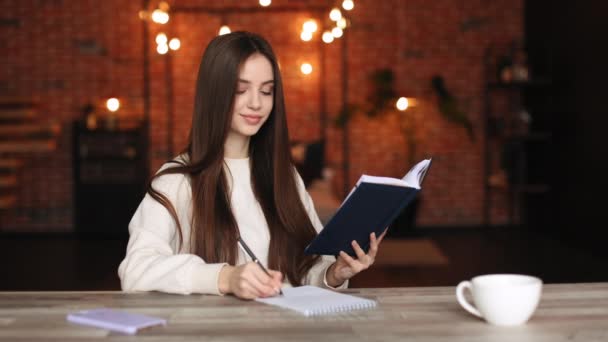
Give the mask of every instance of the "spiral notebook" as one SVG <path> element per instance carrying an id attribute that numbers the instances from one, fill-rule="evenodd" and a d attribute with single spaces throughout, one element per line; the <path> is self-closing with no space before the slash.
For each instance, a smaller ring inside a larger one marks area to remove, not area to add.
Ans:
<path id="1" fill-rule="evenodd" d="M 267 298 L 259 298 L 255 301 L 288 309 L 294 310 L 306 316 L 311 316 L 324 315 L 363 309 L 368 309 L 376 306 L 377 302 L 373 300 L 358 297 L 313 286 L 308 285 L 297 287 L 283 289 L 284 296 L 279 296 Z"/>

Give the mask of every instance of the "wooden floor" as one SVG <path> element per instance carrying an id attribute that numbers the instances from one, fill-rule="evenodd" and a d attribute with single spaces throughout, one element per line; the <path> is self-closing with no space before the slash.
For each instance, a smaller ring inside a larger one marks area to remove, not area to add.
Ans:
<path id="1" fill-rule="evenodd" d="M 437 230 L 421 231 L 408 239 L 431 239 L 449 261 L 445 264 L 437 265 L 380 266 L 374 267 L 354 278 L 350 287 L 436 286 L 456 285 L 460 280 L 484 273 L 523 273 L 537 275 L 547 283 L 608 281 L 608 257 L 592 255 L 585 251 L 569 246 L 566 242 L 509 228 L 487 230 L 475 229 Z M 0 290 L 116 290 L 120 288 L 116 270 L 124 255 L 127 238 L 92 236 L 87 237 L 47 235 L 0 235 L 0 264 L 2 271 Z"/>

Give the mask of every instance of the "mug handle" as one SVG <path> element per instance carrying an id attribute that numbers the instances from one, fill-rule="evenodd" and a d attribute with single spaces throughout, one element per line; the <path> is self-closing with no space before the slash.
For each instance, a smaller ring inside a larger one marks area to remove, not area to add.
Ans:
<path id="1" fill-rule="evenodd" d="M 458 284 L 456 290 L 456 294 L 458 302 L 465 310 L 474 315 L 480 318 L 483 318 L 480 312 L 472 305 L 468 302 L 464 295 L 465 288 L 471 291 L 472 285 L 470 281 L 463 281 Z"/>

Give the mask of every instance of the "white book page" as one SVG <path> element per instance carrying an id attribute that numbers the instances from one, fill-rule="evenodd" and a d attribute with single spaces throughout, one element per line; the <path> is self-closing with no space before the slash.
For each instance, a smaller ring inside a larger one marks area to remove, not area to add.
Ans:
<path id="1" fill-rule="evenodd" d="M 426 173 L 431 162 L 431 159 L 424 159 L 412 167 L 408 173 L 401 179 L 410 186 L 415 188 L 420 189 L 422 180 Z"/>
<path id="2" fill-rule="evenodd" d="M 356 184 L 346 197 L 342 203 L 346 202 L 346 201 L 360 184 L 363 183 L 383 184 L 414 188 L 419 189 L 421 188 L 421 182 L 426 173 L 431 162 L 430 158 L 421 161 L 414 165 L 403 178 L 400 179 L 391 177 L 371 176 L 372 175 L 363 174 L 359 179 Z"/>
<path id="3" fill-rule="evenodd" d="M 411 186 L 402 179 L 394 178 L 390 177 L 372 176 L 363 174 L 360 178 L 357 183 L 357 185 L 358 185 L 365 182 L 367 183 L 392 185 L 405 187 L 409 186 Z"/>

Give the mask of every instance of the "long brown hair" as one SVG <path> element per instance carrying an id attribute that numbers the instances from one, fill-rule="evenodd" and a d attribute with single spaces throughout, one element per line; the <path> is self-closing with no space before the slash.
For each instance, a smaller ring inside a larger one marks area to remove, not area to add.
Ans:
<path id="1" fill-rule="evenodd" d="M 269 268 L 283 272 L 294 286 L 298 286 L 319 257 L 304 255 L 303 250 L 317 234 L 300 198 L 295 176 L 295 170 L 290 153 L 282 82 L 276 58 L 269 43 L 259 35 L 247 32 L 234 32 L 213 38 L 203 55 L 198 74 L 194 109 L 188 145 L 184 152 L 188 159 L 158 173 L 152 179 L 168 174 L 182 173 L 189 177 L 192 190 L 191 251 L 200 256 L 208 263 L 226 262 L 235 265 L 237 257 L 237 241 L 239 233 L 236 221 L 232 212 L 226 174 L 224 170 L 224 145 L 230 128 L 234 100 L 240 67 L 253 53 L 260 53 L 272 63 L 274 78 L 274 99 L 273 108 L 267 121 L 251 139 L 249 149 L 251 168 L 251 181 L 254 193 L 264 213 L 270 231 Z M 151 181 L 147 192 L 168 210 L 178 226 L 180 245 L 183 244 L 183 233 L 175 208 L 163 194 L 153 189 Z"/>

